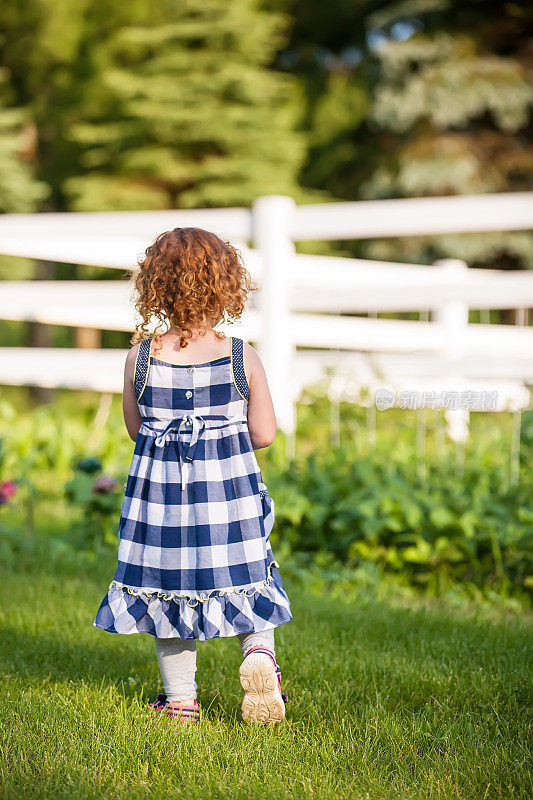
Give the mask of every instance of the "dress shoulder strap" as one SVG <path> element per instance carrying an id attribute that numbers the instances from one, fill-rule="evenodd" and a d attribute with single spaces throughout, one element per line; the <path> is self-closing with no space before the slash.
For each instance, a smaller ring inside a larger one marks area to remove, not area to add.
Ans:
<path id="1" fill-rule="evenodd" d="M 244 368 L 244 344 L 242 339 L 237 337 L 231 336 L 231 366 L 233 382 L 240 396 L 247 402 L 249 401 L 249 387 Z"/>
<path id="2" fill-rule="evenodd" d="M 138 402 L 143 392 L 147 382 L 149 370 L 151 350 L 152 338 L 141 340 L 135 361 L 134 372 L 134 386 L 135 396 Z"/>

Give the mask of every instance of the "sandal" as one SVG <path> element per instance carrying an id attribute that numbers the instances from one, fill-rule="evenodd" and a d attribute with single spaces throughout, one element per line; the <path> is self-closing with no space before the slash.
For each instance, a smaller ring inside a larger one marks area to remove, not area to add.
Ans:
<path id="1" fill-rule="evenodd" d="M 281 671 L 272 652 L 262 646 L 257 646 L 250 649 L 244 658 L 239 670 L 240 681 L 245 693 L 241 709 L 243 720 L 249 723 L 258 722 L 264 724 L 281 722 L 285 715 L 285 706 L 289 697 L 281 692 Z"/>

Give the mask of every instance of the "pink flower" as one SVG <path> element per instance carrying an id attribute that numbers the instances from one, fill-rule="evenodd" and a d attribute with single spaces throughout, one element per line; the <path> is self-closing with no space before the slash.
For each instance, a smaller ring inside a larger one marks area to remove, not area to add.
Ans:
<path id="1" fill-rule="evenodd" d="M 2 481 L 0 484 L 0 497 L 6 502 L 15 496 L 18 490 L 17 484 L 12 481 Z"/>
<path id="2" fill-rule="evenodd" d="M 107 494 L 113 492 L 118 486 L 118 482 L 113 478 L 111 476 L 101 475 L 95 481 L 92 488 L 92 493 L 101 494 Z"/>

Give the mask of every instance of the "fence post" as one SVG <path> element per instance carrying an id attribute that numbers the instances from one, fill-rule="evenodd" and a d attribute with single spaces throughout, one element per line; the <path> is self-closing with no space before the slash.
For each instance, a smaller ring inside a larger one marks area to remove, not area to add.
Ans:
<path id="1" fill-rule="evenodd" d="M 447 359 L 459 361 L 463 356 L 465 351 L 464 342 L 469 315 L 469 306 L 461 299 L 446 301 L 436 307 L 434 313 L 435 322 L 441 324 L 446 329 L 444 346 L 442 352 Z M 469 409 L 460 407 L 456 409 L 446 409 L 445 414 L 447 422 L 448 435 L 455 441 L 462 442 L 467 441 L 469 434 Z M 457 259 L 442 259 L 435 262 L 435 266 L 446 272 L 450 279 L 455 281 L 465 278 L 467 274 L 468 266 L 464 261 Z M 463 387 L 463 380 L 458 370 L 453 374 L 451 384 L 455 384 L 460 398 L 460 392 Z"/>
<path id="2" fill-rule="evenodd" d="M 262 261 L 262 272 L 261 291 L 258 297 L 258 304 L 261 317 L 261 337 L 258 343 L 258 351 L 266 371 L 278 423 L 281 429 L 291 437 L 294 433 L 295 417 L 291 384 L 294 348 L 290 323 L 289 293 L 291 288 L 295 248 L 290 233 L 290 227 L 296 203 L 291 197 L 277 195 L 267 195 L 258 198 L 252 206 L 252 233 L 255 248 L 259 251 Z"/>

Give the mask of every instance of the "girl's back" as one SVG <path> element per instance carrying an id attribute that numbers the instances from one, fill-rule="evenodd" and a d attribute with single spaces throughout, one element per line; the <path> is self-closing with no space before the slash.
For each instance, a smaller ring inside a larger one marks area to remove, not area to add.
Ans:
<path id="1" fill-rule="evenodd" d="M 124 401 L 126 423 L 130 416 L 135 445 L 120 516 L 118 566 L 95 620 L 94 626 L 119 633 L 148 632 L 156 636 L 205 639 L 273 628 L 291 619 L 289 602 L 268 541 L 274 520 L 274 506 L 256 460 L 249 422 L 252 397 L 244 363 L 244 342 L 236 336 L 214 342 L 211 328 L 209 337 L 194 340 L 196 352 L 227 353 L 202 361 L 184 359 L 183 350 L 168 349 L 179 336 L 164 335 L 163 357 L 154 336 L 142 339 L 134 352 L 130 381 L 132 397 L 128 399 L 126 378 Z M 153 305 L 138 304 L 147 317 L 154 313 Z M 203 285 L 201 268 L 193 273 L 197 284 Z M 179 295 L 180 276 L 174 279 L 174 293 Z M 143 291 L 143 271 L 136 284 Z M 265 401 L 258 397 L 257 408 Z M 168 280 L 168 265 L 163 279 Z"/>

